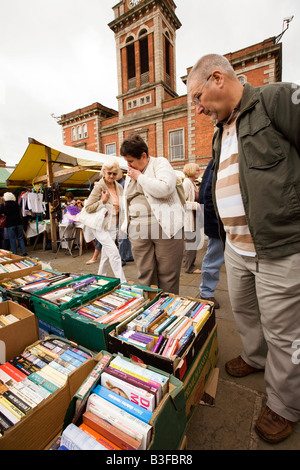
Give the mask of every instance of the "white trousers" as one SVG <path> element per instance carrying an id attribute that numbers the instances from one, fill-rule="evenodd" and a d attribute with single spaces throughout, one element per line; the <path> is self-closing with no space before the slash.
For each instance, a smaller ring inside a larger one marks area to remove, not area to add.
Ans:
<path id="1" fill-rule="evenodd" d="M 113 230 L 108 230 L 94 231 L 96 239 L 102 244 L 101 255 L 98 271 L 98 275 L 107 276 L 108 267 L 110 265 L 114 275 L 114 277 L 119 278 L 121 282 L 126 282 L 126 278 L 122 266 L 122 262 L 120 254 L 115 242 L 117 233 L 115 229 Z"/>
<path id="2" fill-rule="evenodd" d="M 267 396 L 267 404 L 273 411 L 291 421 L 298 421 L 300 417 L 300 356 L 299 352 L 300 342 L 300 253 L 280 258 L 259 260 L 258 267 L 254 258 L 241 256 L 226 244 L 225 257 L 229 294 L 233 312 L 239 333 L 241 337 L 243 348 L 241 355 L 246 362 L 254 367 L 265 368 L 265 380 Z"/>

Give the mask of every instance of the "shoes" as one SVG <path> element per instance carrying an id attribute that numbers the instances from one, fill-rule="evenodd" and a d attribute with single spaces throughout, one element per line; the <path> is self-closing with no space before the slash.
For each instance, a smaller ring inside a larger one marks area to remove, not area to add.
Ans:
<path id="1" fill-rule="evenodd" d="M 21 256 L 28 256 L 28 253 L 26 252 L 21 254 L 23 255 Z"/>
<path id="2" fill-rule="evenodd" d="M 210 301 L 214 303 L 214 305 L 215 309 L 219 309 L 220 308 L 220 304 L 218 302 L 214 297 L 210 297 L 206 298 L 201 296 L 201 299 L 208 301 Z"/>
<path id="3" fill-rule="evenodd" d="M 99 260 L 94 260 L 92 259 L 86 262 L 87 265 L 92 264 L 97 262 Z"/>
<path id="4" fill-rule="evenodd" d="M 122 267 L 126 265 L 126 261 L 122 260 Z"/>
<path id="5" fill-rule="evenodd" d="M 238 356 L 238 357 L 231 360 L 226 363 L 225 364 L 225 369 L 227 373 L 235 377 L 243 377 L 256 372 L 262 371 L 263 369 L 254 368 L 254 367 L 246 363 L 241 357 L 242 356 Z"/>
<path id="6" fill-rule="evenodd" d="M 186 271 L 187 274 L 201 274 L 201 269 L 196 269 L 192 271 Z"/>
<path id="7" fill-rule="evenodd" d="M 255 425 L 255 429 L 257 433 L 261 438 L 270 443 L 277 443 L 282 441 L 291 435 L 293 428 L 294 423 L 279 415 L 275 412 L 271 410 L 268 406 L 265 406 L 262 411 Z"/>

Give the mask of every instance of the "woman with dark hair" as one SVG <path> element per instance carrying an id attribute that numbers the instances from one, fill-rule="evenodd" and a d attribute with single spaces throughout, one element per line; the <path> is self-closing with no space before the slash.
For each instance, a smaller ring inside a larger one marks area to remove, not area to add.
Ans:
<path id="1" fill-rule="evenodd" d="M 0 213 L 6 215 L 6 224 L 7 232 L 10 244 L 10 249 L 13 254 L 18 254 L 17 241 L 23 257 L 27 256 L 25 243 L 23 236 L 23 226 L 21 217 L 20 213 L 20 209 L 14 194 L 10 192 L 6 192 L 3 196 L 4 202 L 0 206 Z"/>
<path id="2" fill-rule="evenodd" d="M 139 282 L 143 285 L 155 284 L 164 291 L 178 294 L 180 274 L 184 245 L 183 233 L 184 211 L 176 189 L 177 176 L 167 159 L 162 157 L 155 158 L 148 155 L 148 146 L 138 134 L 130 136 L 122 142 L 120 152 L 129 165 L 124 188 L 125 206 L 125 222 L 122 227 L 123 231 L 128 233 L 132 248 L 134 259 L 138 269 Z"/>

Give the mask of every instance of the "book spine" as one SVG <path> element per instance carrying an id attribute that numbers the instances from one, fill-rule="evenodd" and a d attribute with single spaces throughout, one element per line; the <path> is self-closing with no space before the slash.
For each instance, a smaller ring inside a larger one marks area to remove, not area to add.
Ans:
<path id="1" fill-rule="evenodd" d="M 139 441 L 131 437 L 124 432 L 118 429 L 99 417 L 88 411 L 83 414 L 83 422 L 89 426 L 97 432 L 98 432 L 108 439 L 109 439 L 117 445 L 123 450 L 139 450 L 141 446 Z"/>
<path id="2" fill-rule="evenodd" d="M 130 436 L 141 442 L 141 449 L 145 451 L 150 440 L 152 427 L 134 417 L 128 413 L 103 399 L 97 395 L 92 393 L 88 399 L 86 410 L 91 412 L 103 419 L 112 425 L 125 432 Z"/>
<path id="3" fill-rule="evenodd" d="M 99 443 L 109 450 L 120 450 L 122 449 L 109 440 L 102 436 L 97 432 L 84 423 L 79 426 L 79 429 L 83 430 L 85 433 L 94 439 Z"/>

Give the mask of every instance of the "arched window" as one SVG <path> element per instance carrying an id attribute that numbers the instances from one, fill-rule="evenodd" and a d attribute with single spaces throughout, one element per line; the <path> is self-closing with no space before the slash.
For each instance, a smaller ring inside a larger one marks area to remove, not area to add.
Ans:
<path id="1" fill-rule="evenodd" d="M 83 125 L 83 138 L 87 138 L 88 136 L 87 124 L 85 122 Z"/>
<path id="2" fill-rule="evenodd" d="M 82 137 L 82 128 L 80 124 L 78 127 L 77 125 L 77 139 L 81 139 Z"/>
<path id="3" fill-rule="evenodd" d="M 72 141 L 76 141 L 77 140 L 77 136 L 76 129 L 74 126 L 72 129 Z"/>

